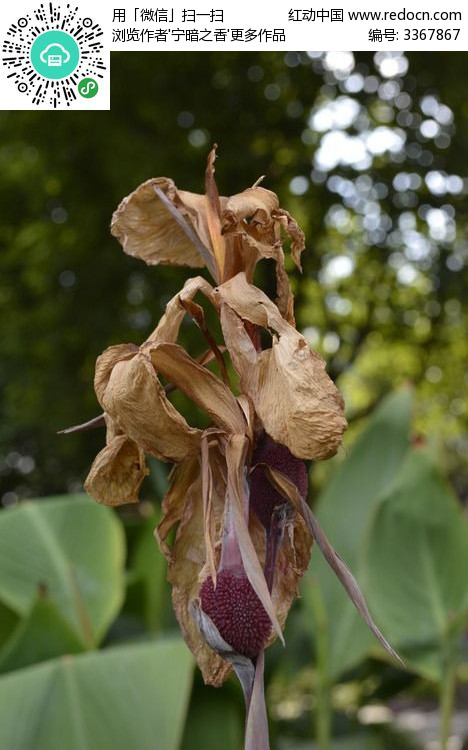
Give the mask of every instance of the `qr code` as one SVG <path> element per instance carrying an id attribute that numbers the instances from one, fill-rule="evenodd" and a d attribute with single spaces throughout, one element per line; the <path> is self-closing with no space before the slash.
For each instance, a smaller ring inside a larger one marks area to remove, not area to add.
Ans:
<path id="1" fill-rule="evenodd" d="M 2 63 L 5 69 L 4 74 L 21 94 L 25 94 L 34 104 L 57 108 L 71 105 L 80 96 L 89 98 L 95 95 L 99 88 L 98 81 L 105 76 L 103 33 L 101 27 L 91 17 L 82 17 L 78 8 L 68 4 L 62 7 L 43 3 L 35 10 L 18 18 L 8 29 L 2 41 Z"/>

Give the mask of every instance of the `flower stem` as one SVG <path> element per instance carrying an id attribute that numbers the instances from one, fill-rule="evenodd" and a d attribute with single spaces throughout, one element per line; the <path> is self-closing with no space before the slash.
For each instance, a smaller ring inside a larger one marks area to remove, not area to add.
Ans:
<path id="1" fill-rule="evenodd" d="M 442 678 L 439 691 L 440 701 L 440 750 L 447 750 L 450 735 L 451 723 L 454 705 L 456 683 L 457 663 L 457 652 L 458 638 L 449 632 L 443 639 L 442 648 Z"/>
<path id="2" fill-rule="evenodd" d="M 315 635 L 316 653 L 315 730 L 317 745 L 320 750 L 329 750 L 331 744 L 332 710 L 331 692 L 332 684 L 329 672 L 329 639 L 327 615 L 321 594 L 316 583 L 311 586 L 311 595 L 310 599 L 312 612 L 315 623 Z"/>

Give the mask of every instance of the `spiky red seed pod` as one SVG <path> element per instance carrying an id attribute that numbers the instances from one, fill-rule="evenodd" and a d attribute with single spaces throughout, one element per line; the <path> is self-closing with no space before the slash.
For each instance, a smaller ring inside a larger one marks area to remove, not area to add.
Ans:
<path id="1" fill-rule="evenodd" d="M 304 461 L 294 456 L 286 446 L 275 442 L 268 434 L 264 433 L 258 442 L 252 457 L 252 466 L 258 463 L 264 463 L 281 472 L 291 480 L 297 487 L 300 494 L 305 498 L 308 490 L 307 470 Z M 275 507 L 285 503 L 285 499 L 272 485 L 268 479 L 262 466 L 257 466 L 252 472 L 250 478 L 250 504 L 259 519 L 265 527 L 269 529 L 272 514 Z"/>
<path id="2" fill-rule="evenodd" d="M 271 631 L 271 622 L 265 610 L 253 588 L 245 575 L 237 575 L 228 570 L 222 570 L 217 577 L 217 584 L 215 589 L 211 576 L 203 582 L 200 592 L 200 598 L 203 611 L 211 618 L 225 641 L 236 651 L 251 659 L 255 658 L 266 643 Z"/>

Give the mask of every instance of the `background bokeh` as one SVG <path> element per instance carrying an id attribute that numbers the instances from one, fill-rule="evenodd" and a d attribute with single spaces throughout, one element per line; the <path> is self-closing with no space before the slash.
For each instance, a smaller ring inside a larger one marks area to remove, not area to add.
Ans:
<path id="1" fill-rule="evenodd" d="M 264 186 L 274 191 L 307 234 L 302 276 L 290 265 L 298 327 L 321 354 L 345 398 L 349 425 L 344 449 L 333 461 L 311 467 L 311 503 L 321 491 L 324 522 L 328 513 L 333 541 L 349 542 L 351 558 L 377 492 L 391 484 L 395 444 L 407 451 L 408 433 L 413 447 L 429 445 L 460 499 L 466 499 L 467 405 L 466 275 L 468 204 L 468 111 L 465 53 L 322 53 L 270 52 L 112 53 L 112 108 L 110 112 L 0 112 L 0 504 L 21 511 L 22 499 L 80 492 L 91 462 L 105 441 L 101 429 L 59 437 L 58 429 L 89 420 L 100 412 L 92 387 L 95 358 L 111 343 L 143 342 L 191 270 L 148 266 L 126 255 L 109 231 L 110 217 L 122 198 L 149 177 L 168 176 L 181 188 L 202 193 L 207 152 L 215 142 L 219 144 L 216 177 L 221 195 L 240 192 L 265 174 Z M 104 645 L 174 629 L 163 561 L 151 536 L 165 484 L 164 468 L 155 462 L 138 510 L 120 512 L 128 551 L 126 593 L 114 593 L 123 608 L 110 627 Z M 347 633 L 352 655 L 333 676 L 334 730 L 340 734 L 354 711 L 375 700 L 427 698 L 435 703 L 436 683 L 448 685 L 446 672 L 438 670 L 443 638 L 420 645 L 409 675 L 374 658 L 361 632 L 356 641 Z M 305 605 L 293 611 L 287 628 L 288 651 L 272 648 L 267 675 L 269 707 L 275 723 L 273 746 L 286 750 L 321 732 L 310 718 L 321 675 L 311 667 L 321 647 L 300 624 L 310 603 L 305 592 Z M 226 748 L 237 747 L 241 738 L 242 699 L 232 682 L 223 691 L 205 690 L 196 676 L 183 750 L 219 748 L 220 733 L 227 732 Z M 458 510 L 435 474 L 416 457 L 408 476 L 418 476 L 428 498 L 441 497 L 451 521 L 441 521 L 431 551 L 443 561 L 445 545 L 456 545 Z M 339 744 L 342 750 L 413 747 L 410 740 L 365 737 L 356 744 Z M 3 594 L 0 559 L 0 610 L 8 640 L 22 615 Z M 40 654 L 4 659 L 0 647 L 0 672 L 61 654 L 49 644 Z M 349 516 L 340 530 L 335 522 L 345 510 L 343 493 L 366 505 L 366 516 Z M 410 384 L 414 398 L 388 402 L 381 418 L 368 422 L 385 396 Z M 348 471 L 327 491 L 359 437 L 364 437 Z M 271 270 L 265 261 L 257 281 L 268 293 L 274 289 Z M 182 327 L 182 340 L 195 354 L 198 341 L 189 322 Z M 63 653 L 83 647 L 64 637 Z M 373 566 L 386 549 L 378 539 Z M 395 418 L 397 437 L 385 433 Z M 186 403 L 188 422 L 198 419 Z M 411 627 L 411 596 L 405 606 Z M 391 568 L 392 553 L 379 563 Z M 90 576 L 98 559 L 88 559 Z M 420 525 L 425 518 L 422 496 Z"/>

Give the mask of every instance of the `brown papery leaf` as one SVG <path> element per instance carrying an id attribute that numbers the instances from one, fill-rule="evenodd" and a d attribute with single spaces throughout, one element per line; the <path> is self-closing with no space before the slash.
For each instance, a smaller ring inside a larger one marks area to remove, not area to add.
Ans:
<path id="1" fill-rule="evenodd" d="M 226 460 L 228 473 L 227 500 L 233 519 L 242 560 L 246 575 L 251 585 L 261 602 L 272 623 L 273 628 L 284 644 L 284 640 L 270 594 L 261 565 L 250 535 L 245 514 L 245 494 L 244 469 L 246 452 L 248 447 L 248 441 L 244 435 L 233 435 L 226 446 Z"/>
<path id="2" fill-rule="evenodd" d="M 206 217 L 207 225 L 211 241 L 211 246 L 219 272 L 217 275 L 218 280 L 222 280 L 224 276 L 226 249 L 224 238 L 221 231 L 221 206 L 220 199 L 214 176 L 215 171 L 214 164 L 217 146 L 215 144 L 208 157 L 205 175 L 206 205 Z"/>
<path id="3" fill-rule="evenodd" d="M 206 556 L 206 562 L 204 571 L 208 576 L 212 578 L 215 588 L 216 586 L 217 576 L 215 554 L 215 544 L 216 522 L 213 504 L 213 478 L 210 464 L 209 441 L 209 434 L 205 433 L 202 438 L 201 445 L 202 496 L 203 502 L 204 529 Z"/>
<path id="4" fill-rule="evenodd" d="M 374 622 L 368 608 L 363 595 L 355 578 L 345 563 L 331 545 L 313 513 L 298 491 L 296 486 L 283 474 L 264 463 L 265 472 L 274 487 L 287 499 L 304 519 L 310 531 L 326 560 L 371 631 L 386 650 L 401 663 L 404 663 L 388 642 Z"/>
<path id="5" fill-rule="evenodd" d="M 189 396 L 189 398 L 208 414 L 216 425 L 234 433 L 244 433 L 246 426 L 245 419 L 234 396 L 228 387 L 211 372 L 191 358 L 181 346 L 162 342 L 154 343 L 142 345 L 142 351 L 146 352 L 157 371 L 162 373 L 172 383 Z"/>
<path id="6" fill-rule="evenodd" d="M 188 457 L 173 468 L 170 474 L 170 486 L 162 502 L 162 518 L 154 533 L 156 539 L 163 554 L 170 560 L 172 560 L 172 552 L 166 541 L 169 534 L 173 528 L 182 518 L 187 495 L 190 488 L 200 474 L 199 458 L 196 454 Z"/>
<path id="7" fill-rule="evenodd" d="M 199 290 L 209 299 L 213 301 L 213 288 L 207 281 L 200 276 L 186 280 L 183 289 L 172 298 L 166 306 L 165 314 L 163 315 L 153 333 L 148 337 L 147 342 L 153 342 L 164 341 L 168 343 L 176 343 L 179 333 L 181 323 L 186 313 L 186 310 L 183 303 L 192 299 Z"/>
<path id="8" fill-rule="evenodd" d="M 287 236 L 291 238 L 291 244 L 290 251 L 293 261 L 299 270 L 302 271 L 302 267 L 300 261 L 301 254 L 305 247 L 305 237 L 304 233 L 297 223 L 288 212 L 280 208 L 277 215 L 277 218 L 281 224 Z"/>
<path id="9" fill-rule="evenodd" d="M 307 571 L 311 555 L 312 537 L 303 520 L 299 515 L 295 514 L 294 520 L 287 526 L 285 536 L 278 556 L 272 593 L 272 598 L 279 621 L 283 627 L 288 613 L 295 597 L 299 596 L 298 587 L 299 580 Z"/>
<path id="10" fill-rule="evenodd" d="M 241 273 L 216 289 L 223 303 L 221 311 L 221 321 L 224 337 L 234 366 L 240 376 L 241 388 L 252 400 L 266 430 L 275 441 L 286 445 L 296 457 L 307 459 L 327 459 L 335 454 L 341 442 L 343 432 L 347 425 L 344 415 L 344 401 L 325 370 L 325 363 L 317 353 L 310 349 L 305 338 L 282 317 L 278 309 L 264 293 L 246 282 L 245 274 Z M 257 353 L 243 325 L 243 319 L 272 331 L 272 348 Z"/>
<path id="11" fill-rule="evenodd" d="M 249 188 L 240 193 L 228 198 L 225 205 L 223 218 L 226 223 L 236 223 L 247 219 L 251 222 L 257 223 L 265 225 L 271 223 L 272 213 L 279 209 L 279 202 L 276 193 L 259 186 Z"/>
<path id="12" fill-rule="evenodd" d="M 94 386 L 96 395 L 100 404 L 102 405 L 102 400 L 113 369 L 116 364 L 121 361 L 126 361 L 133 358 L 140 348 L 133 344 L 119 344 L 108 348 L 97 358 L 95 367 Z"/>
<path id="13" fill-rule="evenodd" d="M 149 358 L 140 351 L 131 360 L 118 362 L 113 369 L 101 402 L 103 407 L 116 423 L 121 430 L 147 452 L 157 457 L 178 462 L 199 450 L 201 431 L 190 427 L 186 421 L 168 400 L 163 387 L 159 381 Z"/>
<path id="14" fill-rule="evenodd" d="M 203 267 L 205 263 L 197 245 L 200 240 L 196 234 L 192 219 L 194 211 L 202 210 L 203 197 L 192 194 L 185 204 L 171 179 L 162 177 L 147 180 L 122 201 L 113 215 L 111 223 L 111 232 L 121 243 L 125 252 L 144 261 L 149 265 L 164 264 L 195 267 Z M 193 234 L 189 236 L 186 230 L 169 209 L 168 203 L 176 209 L 186 208 L 183 218 Z M 167 198 L 167 202 L 158 195 L 155 189 L 160 190 Z"/>
<path id="15" fill-rule="evenodd" d="M 143 450 L 134 442 L 122 434 L 113 438 L 105 448 L 96 456 L 84 485 L 85 491 L 95 500 L 103 505 L 115 506 L 138 502 L 138 494 L 143 478 L 150 473 L 145 464 L 145 458 Z"/>
<path id="16" fill-rule="evenodd" d="M 182 518 L 178 528 L 169 566 L 168 579 L 173 587 L 173 604 L 185 641 L 194 655 L 206 683 L 217 686 L 222 684 L 231 670 L 231 666 L 208 646 L 197 625 L 190 609 L 191 604 L 198 596 L 200 586 L 199 577 L 205 563 L 205 547 L 201 482 L 200 472 L 188 490 Z"/>

